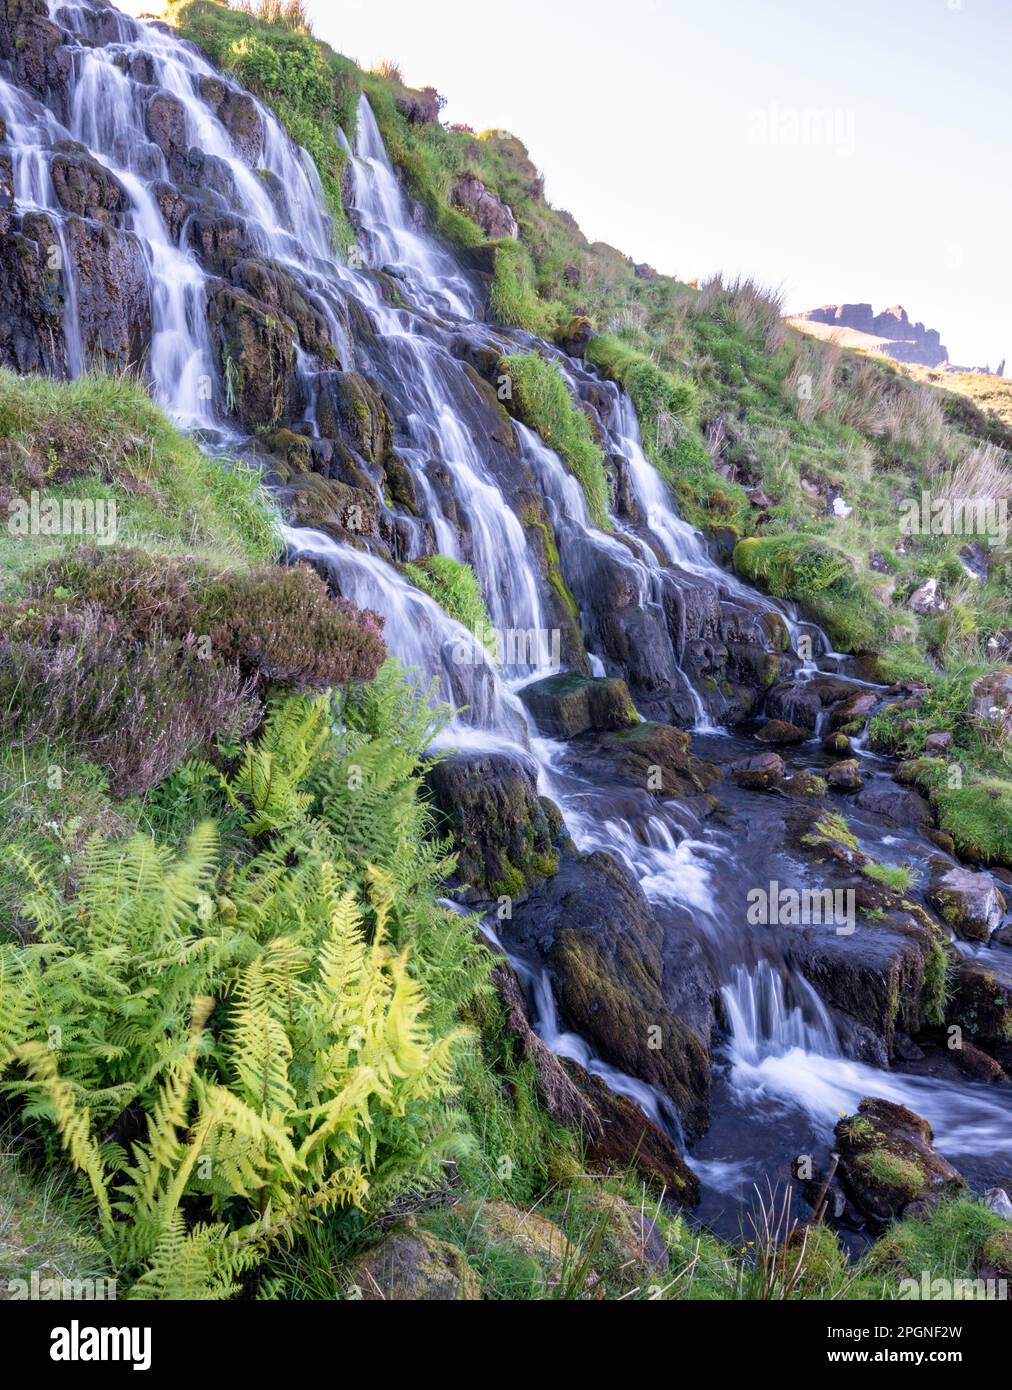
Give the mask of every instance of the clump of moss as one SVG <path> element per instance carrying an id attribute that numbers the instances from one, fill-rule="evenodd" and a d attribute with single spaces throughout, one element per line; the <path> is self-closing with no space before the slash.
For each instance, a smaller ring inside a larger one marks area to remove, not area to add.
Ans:
<path id="1" fill-rule="evenodd" d="M 876 1149 L 860 1155 L 855 1161 L 874 1182 L 902 1194 L 909 1199 L 914 1199 L 923 1192 L 925 1185 L 924 1176 L 917 1164 L 887 1150 Z"/>
<path id="2" fill-rule="evenodd" d="M 512 405 L 522 420 L 538 432 L 545 442 L 560 453 L 581 485 L 593 524 L 604 531 L 610 529 L 609 517 L 610 493 L 603 452 L 594 439 L 588 418 L 572 399 L 557 366 L 536 354 L 511 354 L 502 359 L 501 368 L 512 384 Z"/>
<path id="3" fill-rule="evenodd" d="M 871 879 L 892 892 L 901 895 L 907 892 L 913 879 L 913 873 L 908 865 L 888 865 L 872 862 L 862 866 L 862 872 Z"/>
<path id="4" fill-rule="evenodd" d="M 404 565 L 403 572 L 411 583 L 437 601 L 449 615 L 471 631 L 494 657 L 496 652 L 496 640 L 494 628 L 486 607 L 476 575 L 469 564 L 442 555 L 435 555 Z"/>

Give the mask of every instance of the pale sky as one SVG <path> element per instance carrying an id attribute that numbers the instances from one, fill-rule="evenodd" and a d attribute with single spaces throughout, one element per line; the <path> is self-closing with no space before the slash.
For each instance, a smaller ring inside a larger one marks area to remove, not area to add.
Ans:
<path id="1" fill-rule="evenodd" d="M 871 301 L 876 311 L 897 303 L 940 333 L 954 363 L 992 366 L 1007 353 L 1012 376 L 1012 0 L 628 0 L 618 5 L 600 0 L 307 0 L 317 35 L 368 67 L 385 58 L 398 61 L 410 85 L 433 85 L 449 99 L 443 118 L 482 128 L 505 127 L 523 139 L 545 177 L 548 199 L 573 213 L 586 233 L 686 280 L 723 270 L 783 288 L 791 312 L 829 302 Z M 156 10 L 158 0 L 126 0 L 125 11 Z"/>

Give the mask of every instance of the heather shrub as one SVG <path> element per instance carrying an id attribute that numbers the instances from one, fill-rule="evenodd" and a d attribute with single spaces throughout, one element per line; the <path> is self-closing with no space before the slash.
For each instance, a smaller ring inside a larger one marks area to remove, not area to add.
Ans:
<path id="1" fill-rule="evenodd" d="M 260 720 L 260 709 L 251 683 L 243 679 L 236 665 L 200 660 L 197 638 L 156 638 L 142 644 L 122 632 L 113 617 L 94 607 L 26 619 L 35 626 L 30 641 L 23 632 L 0 638 L 0 733 L 26 744 L 48 736 L 60 739 L 81 757 L 107 771 L 112 792 L 120 796 L 143 793 L 163 779 L 188 756 L 213 741 L 234 742 L 250 732 Z"/>
<path id="2" fill-rule="evenodd" d="M 201 595 L 202 621 L 218 658 L 237 663 L 244 676 L 265 683 L 278 683 L 300 690 L 344 685 L 374 678 L 387 653 L 381 634 L 382 619 L 342 598 L 332 598 L 325 583 L 311 567 L 301 564 L 289 568 L 259 570 L 207 586 Z"/>
<path id="3" fill-rule="evenodd" d="M 332 598 L 323 580 L 307 564 L 284 568 L 268 566 L 244 573 L 213 574 L 195 561 L 152 556 L 139 549 L 84 547 L 63 555 L 36 572 L 30 579 L 29 592 L 43 601 L 65 595 L 114 617 L 119 628 L 141 641 L 156 636 L 182 641 L 191 634 L 206 639 L 203 654 L 228 665 L 237 665 L 244 678 L 262 687 L 276 683 L 297 689 L 321 688 L 372 679 L 385 657 L 380 618 L 342 598 Z"/>
<path id="4" fill-rule="evenodd" d="M 93 605 L 114 616 L 120 629 L 142 641 L 157 630 L 166 635 L 181 638 L 194 629 L 198 608 L 191 589 L 196 566 L 138 549 L 112 547 L 82 546 L 57 557 L 28 577 L 27 593 L 43 597 L 63 592 L 78 602 Z"/>

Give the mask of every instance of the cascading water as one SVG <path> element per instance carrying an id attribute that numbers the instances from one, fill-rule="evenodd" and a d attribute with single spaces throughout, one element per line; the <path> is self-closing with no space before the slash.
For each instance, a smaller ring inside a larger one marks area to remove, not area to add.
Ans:
<path id="1" fill-rule="evenodd" d="M 531 339 L 476 322 L 482 298 L 477 283 L 422 229 L 392 170 L 372 111 L 363 96 L 351 160 L 354 218 L 363 254 L 350 266 L 334 259 L 329 218 L 316 170 L 263 105 L 250 98 L 257 132 L 241 149 L 210 100 L 208 82 L 235 92 L 200 54 L 155 25 L 127 20 L 102 3 L 54 4 L 49 12 L 67 30 L 72 69 L 63 120 L 0 71 L 0 110 L 11 146 L 16 209 L 47 217 L 63 266 L 63 348 L 45 368 L 74 375 L 88 365 L 94 347 L 84 338 L 83 219 L 62 206 L 53 182 L 52 163 L 66 142 L 79 141 L 112 178 L 126 203 L 117 232 L 140 253 L 150 325 L 142 364 L 158 398 L 181 423 L 236 436 L 223 410 L 222 368 L 208 332 L 208 301 L 223 279 L 205 267 L 190 235 L 202 204 L 175 226 L 168 221 L 159 196 L 191 162 L 216 184 L 208 198 L 248 254 L 285 269 L 324 324 L 332 360 L 297 347 L 293 419 L 304 438 L 318 440 L 321 399 L 335 370 L 364 372 L 379 384 L 394 420 L 397 452 L 414 480 L 418 505 L 383 555 L 316 529 L 286 528 L 290 553 L 311 558 L 350 599 L 383 615 L 389 648 L 461 711 L 444 736 L 452 745 L 523 749 L 539 764 L 542 790 L 558 801 L 579 850 L 609 849 L 637 878 L 670 939 L 692 937 L 713 963 L 729 1035 L 723 1058 L 727 1111 L 735 1120 L 734 1140 L 718 1112 L 698 1166 L 715 1187 L 754 1178 L 767 1156 L 751 1149 L 762 1113 L 783 1130 L 788 1115 L 799 1142 L 828 1141 L 835 1118 L 867 1093 L 904 1100 L 929 1119 L 944 1150 L 958 1157 L 986 1148 L 1012 1168 L 1009 1104 L 984 1087 L 890 1074 L 847 1057 L 833 1019 L 789 959 L 784 941 L 747 936 L 741 918 L 746 886 L 772 876 L 775 832 L 749 837 L 749 817 L 712 825 L 697 809 L 625 787 L 622 792 L 569 762 L 566 748 L 537 737 L 511 688 L 556 667 L 538 644 L 536 660 L 497 669 L 477 640 L 402 576 L 395 563 L 436 551 L 472 562 L 496 629 L 541 633 L 550 628 L 551 594 L 520 518 L 507 473 L 530 481 L 557 537 L 565 575 L 579 607 L 592 672 L 623 674 L 594 590 L 604 576 L 650 618 L 662 672 L 687 708 L 708 756 L 727 761 L 748 745 L 717 732 L 687 662 L 685 608 L 697 601 L 738 613 L 743 627 L 775 611 L 793 636 L 814 635 L 813 653 L 794 663 L 800 680 L 819 675 L 818 655 L 838 661 L 825 637 L 786 607 L 756 593 L 715 564 L 702 537 L 680 518 L 642 448 L 634 408 L 625 393 L 566 358 L 560 362 L 575 392 L 599 387 L 612 405 L 600 418 L 608 451 L 625 459 L 642 526 L 617 521 L 613 535 L 592 526 L 581 489 L 557 455 L 521 424 L 512 426 L 512 446 L 496 446 L 477 425 L 483 396 L 466 362 L 469 347 L 530 351 Z M 676 1133 L 677 1117 L 657 1090 L 608 1066 L 559 1023 L 547 973 L 518 960 L 532 995 L 535 1023 L 553 1049 L 578 1059 Z M 171 161 L 149 130 L 152 94 L 164 94 L 182 122 Z M 378 508 L 387 506 L 380 480 L 368 474 Z M 931 846 L 911 843 L 910 853 L 927 857 Z M 674 638 L 668 609 L 682 613 Z"/>

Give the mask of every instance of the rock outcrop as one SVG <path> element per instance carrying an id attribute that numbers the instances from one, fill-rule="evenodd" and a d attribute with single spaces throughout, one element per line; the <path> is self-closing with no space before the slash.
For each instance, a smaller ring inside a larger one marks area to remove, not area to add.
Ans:
<path id="1" fill-rule="evenodd" d="M 857 1113 L 840 1121 L 835 1128 L 844 1185 L 860 1210 L 879 1225 L 904 1214 L 924 1214 L 944 1198 L 964 1190 L 966 1184 L 958 1171 L 934 1150 L 931 1126 L 907 1107 L 882 1099 L 866 1098 L 860 1102 Z"/>
<path id="2" fill-rule="evenodd" d="M 836 328 L 853 330 L 879 340 L 879 350 L 899 361 L 933 367 L 942 366 L 948 362 L 948 350 L 941 344 L 939 331 L 926 328 L 923 322 L 911 322 L 903 306 L 894 306 L 875 315 L 871 303 L 826 304 L 795 316 L 798 320 L 823 324 Z"/>

